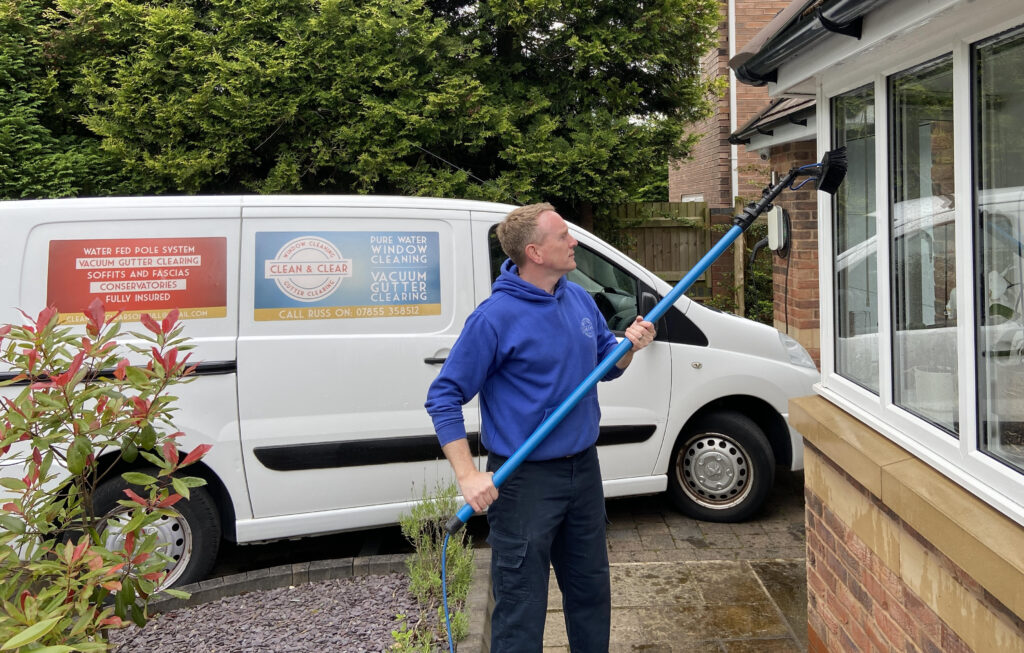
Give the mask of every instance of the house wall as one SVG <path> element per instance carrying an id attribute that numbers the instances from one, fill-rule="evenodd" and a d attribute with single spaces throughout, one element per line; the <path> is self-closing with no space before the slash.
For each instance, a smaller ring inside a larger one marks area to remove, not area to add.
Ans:
<path id="1" fill-rule="evenodd" d="M 804 437 L 808 599 L 808 640 L 810 653 L 914 651 L 919 652 L 1024 652 L 1024 533 L 1019 526 L 897 445 L 819 396 L 791 400 L 788 420 Z"/>
<path id="2" fill-rule="evenodd" d="M 669 201 L 678 202 L 683 197 L 700 196 L 712 211 L 712 224 L 728 224 L 735 209 L 731 186 L 730 134 L 730 103 L 728 90 L 715 102 L 712 116 L 693 126 L 691 132 L 702 135 L 686 161 L 671 161 L 669 168 Z M 789 4 L 788 0 L 757 2 L 750 0 L 735 0 L 735 51 L 739 51 L 780 11 Z M 739 195 L 749 200 L 757 198 L 769 179 L 768 167 L 757 152 L 748 152 L 740 145 L 737 160 Z M 729 33 L 727 17 L 728 2 L 720 2 L 720 9 L 723 19 L 719 25 L 718 47 L 708 52 L 702 62 L 703 75 L 711 78 L 724 77 L 728 79 Z M 736 84 L 736 126 L 743 125 L 769 104 L 767 89 Z M 728 293 L 734 281 L 732 256 L 721 257 L 710 269 L 715 293 Z"/>
<path id="3" fill-rule="evenodd" d="M 774 326 L 799 342 L 820 366 L 820 326 L 816 186 L 812 182 L 799 190 L 783 192 L 774 204 L 787 210 L 790 216 L 791 242 L 787 258 L 773 255 Z M 794 167 L 817 162 L 816 141 L 811 140 L 772 146 L 770 160 L 771 168 L 780 177 Z"/>
<path id="4" fill-rule="evenodd" d="M 690 158 L 684 161 L 669 161 L 669 201 L 678 202 L 684 196 L 700 196 L 711 208 L 732 207 L 730 184 L 731 186 L 728 137 L 730 133 L 729 106 L 729 95 L 725 93 L 715 101 L 711 116 L 692 126 L 691 133 L 699 134 L 700 138 L 692 150 Z M 719 26 L 719 46 L 705 54 L 702 63 L 703 74 L 708 78 L 728 77 L 728 66 L 727 23 L 723 20 Z"/>
<path id="5" fill-rule="evenodd" d="M 730 111 L 729 94 L 727 90 L 715 103 L 713 116 L 693 126 L 693 132 L 702 135 L 688 160 L 670 162 L 669 181 L 669 201 L 679 201 L 682 196 L 701 195 L 711 208 L 729 208 L 733 206 L 730 163 Z M 780 11 L 790 3 L 786 0 L 756 2 L 749 0 L 735 0 L 735 51 L 739 51 Z M 748 152 L 742 146 L 738 148 L 739 195 L 748 199 L 757 198 L 768 179 L 768 167 L 757 152 Z M 708 77 L 728 77 L 729 44 L 728 39 L 727 2 L 720 2 L 720 9 L 723 19 L 719 26 L 718 47 L 706 54 L 702 62 L 703 74 Z M 770 100 L 767 87 L 754 87 L 736 83 L 736 126 L 742 126 L 768 105 Z"/>

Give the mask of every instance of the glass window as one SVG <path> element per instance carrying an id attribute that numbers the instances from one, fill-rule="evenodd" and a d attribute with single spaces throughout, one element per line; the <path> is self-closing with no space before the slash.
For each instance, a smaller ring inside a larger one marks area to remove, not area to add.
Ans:
<path id="1" fill-rule="evenodd" d="M 953 91 L 952 56 L 948 56 L 894 76 L 889 79 L 890 135 L 890 219 L 892 243 L 893 375 L 893 402 L 955 435 L 958 430 L 958 407 L 955 294 Z"/>
<path id="2" fill-rule="evenodd" d="M 973 110 L 975 154 L 975 215 L 974 226 L 976 295 L 978 400 L 979 412 L 979 448 L 1024 472 L 1024 306 L 1024 250 L 1022 228 L 1024 205 L 1024 91 L 1020 75 L 1024 67 L 1024 29 L 1017 29 L 976 45 L 973 61 L 975 98 Z"/>
<path id="3" fill-rule="evenodd" d="M 844 182 L 833 197 L 835 272 L 834 285 L 835 303 L 835 368 L 837 373 L 877 393 L 879 389 L 878 342 L 877 253 L 875 199 L 875 108 L 873 87 L 868 86 L 832 99 L 833 147 L 847 146 L 848 170 Z"/>
<path id="4" fill-rule="evenodd" d="M 592 296 L 607 322 L 609 329 L 616 332 L 623 332 L 627 326 L 633 322 L 638 314 L 638 281 L 626 271 L 581 244 L 574 249 L 577 268 L 567 275 L 568 279 L 580 285 Z M 500 266 L 507 258 L 502 250 L 496 234 L 496 228 L 492 227 L 489 233 L 489 242 L 492 283 L 500 273 Z"/>

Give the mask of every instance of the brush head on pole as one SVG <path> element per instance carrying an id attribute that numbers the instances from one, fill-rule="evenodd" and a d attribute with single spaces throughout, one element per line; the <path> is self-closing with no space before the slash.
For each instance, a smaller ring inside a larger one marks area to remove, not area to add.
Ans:
<path id="1" fill-rule="evenodd" d="M 846 147 L 844 146 L 825 153 L 820 165 L 821 169 L 817 179 L 817 189 L 831 194 L 835 194 L 846 175 L 848 165 L 847 160 Z"/>

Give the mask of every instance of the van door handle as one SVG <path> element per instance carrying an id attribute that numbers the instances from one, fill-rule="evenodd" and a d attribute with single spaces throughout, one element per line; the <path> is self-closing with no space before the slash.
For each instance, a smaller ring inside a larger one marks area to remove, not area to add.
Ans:
<path id="1" fill-rule="evenodd" d="M 434 365 L 442 364 L 446 361 L 446 357 L 428 357 L 424 359 L 425 364 Z"/>

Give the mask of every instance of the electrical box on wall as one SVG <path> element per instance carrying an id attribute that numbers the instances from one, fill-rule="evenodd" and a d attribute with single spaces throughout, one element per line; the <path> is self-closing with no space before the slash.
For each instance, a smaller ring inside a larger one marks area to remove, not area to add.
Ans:
<path id="1" fill-rule="evenodd" d="M 787 235 L 785 232 L 783 209 L 777 206 L 774 206 L 765 213 L 768 229 L 768 246 L 770 250 L 777 251 L 784 248 L 787 242 Z"/>

